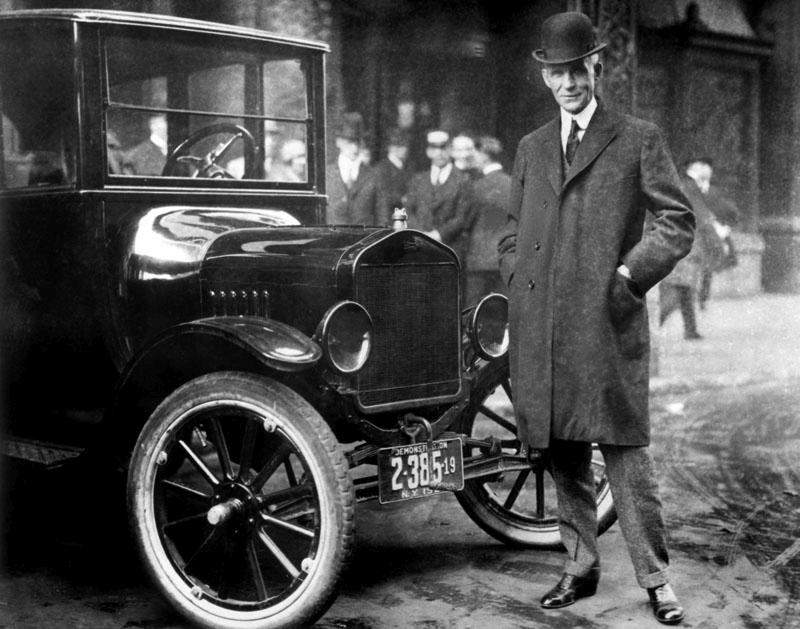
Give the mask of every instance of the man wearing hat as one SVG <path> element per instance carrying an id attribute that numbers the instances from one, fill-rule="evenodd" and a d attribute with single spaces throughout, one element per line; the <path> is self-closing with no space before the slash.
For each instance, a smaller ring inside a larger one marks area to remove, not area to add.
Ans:
<path id="1" fill-rule="evenodd" d="M 378 200 L 377 182 L 369 166 L 362 161 L 361 152 L 363 141 L 363 122 L 359 113 L 345 113 L 336 132 L 336 146 L 338 150 L 338 158 L 327 173 L 327 188 L 328 198 L 327 221 L 330 224 L 373 225 L 378 224 L 375 214 Z"/>
<path id="2" fill-rule="evenodd" d="M 393 128 L 388 135 L 386 156 L 377 163 L 374 170 L 378 188 L 378 205 L 376 217 L 378 223 L 384 225 L 391 225 L 391 217 L 395 208 L 403 207 L 402 199 L 407 190 L 411 174 L 407 163 L 410 140 L 408 132 L 400 128 Z"/>
<path id="3" fill-rule="evenodd" d="M 509 288 L 510 362 L 515 411 L 520 439 L 532 465 L 550 464 L 557 492 L 561 538 L 568 554 L 561 579 L 540 601 L 543 608 L 560 608 L 595 593 L 600 578 L 594 480 L 591 467 L 592 443 L 600 445 L 621 528 L 640 586 L 647 589 L 654 615 L 663 624 L 677 624 L 683 619 L 683 610 L 669 583 L 666 535 L 649 442 L 649 331 L 645 296 L 691 249 L 696 221 L 660 130 L 653 124 L 611 111 L 594 94 L 603 69 L 598 54 L 606 45 L 597 43 L 588 16 L 572 11 L 549 17 L 542 26 L 543 47 L 532 54 L 543 65 L 542 76 L 561 110 L 555 119 L 522 139 L 515 159 L 506 227 L 498 245 L 502 277 Z"/>
<path id="4" fill-rule="evenodd" d="M 414 175 L 409 184 L 409 190 L 405 198 L 405 205 L 409 218 L 408 225 L 423 232 L 454 249 L 462 264 L 462 278 L 467 274 L 464 269 L 465 257 L 469 241 L 469 231 L 472 221 L 470 213 L 471 201 L 471 190 L 469 176 L 456 169 L 451 159 L 449 134 L 441 129 L 428 132 L 426 154 L 431 163 L 430 169 Z"/>

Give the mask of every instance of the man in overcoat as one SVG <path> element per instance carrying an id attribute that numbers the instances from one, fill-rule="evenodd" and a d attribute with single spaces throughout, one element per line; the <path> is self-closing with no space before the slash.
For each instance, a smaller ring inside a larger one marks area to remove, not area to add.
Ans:
<path id="1" fill-rule="evenodd" d="M 498 158 L 503 150 L 501 142 L 497 138 L 490 136 L 480 136 L 476 142 L 475 161 L 481 175 L 479 179 L 473 181 L 473 206 L 474 221 L 471 229 L 469 249 L 466 257 L 467 279 L 466 305 L 475 305 L 481 297 L 491 292 L 506 292 L 498 269 L 496 244 L 505 224 L 507 205 L 511 183 L 511 177 L 503 168 Z"/>
<path id="2" fill-rule="evenodd" d="M 469 228 L 472 222 L 471 209 L 471 190 L 469 176 L 456 169 L 451 159 L 449 134 L 441 130 L 433 130 L 427 134 L 427 145 L 426 154 L 431 162 L 431 168 L 415 174 L 410 180 L 408 191 L 404 199 L 406 209 L 408 213 L 408 226 L 424 232 L 454 249 L 458 255 L 463 270 L 469 239 Z"/>
<path id="3" fill-rule="evenodd" d="M 356 112 L 345 113 L 335 132 L 338 155 L 337 161 L 329 167 L 326 178 L 328 195 L 327 222 L 333 224 L 374 225 L 378 223 L 376 215 L 378 200 L 378 188 L 376 179 L 368 164 L 364 163 L 361 154 L 364 135 L 362 116 Z"/>
<path id="4" fill-rule="evenodd" d="M 542 48 L 532 54 L 543 65 L 542 76 L 560 108 L 558 117 L 521 140 L 514 164 L 507 225 L 498 247 L 502 277 L 509 287 L 510 361 L 514 405 L 520 439 L 532 463 L 549 458 L 557 493 L 560 533 L 568 554 L 560 582 L 540 600 L 544 608 L 558 608 L 595 593 L 600 576 L 594 479 L 591 468 L 592 442 L 599 444 L 622 530 L 640 587 L 647 589 L 654 615 L 661 622 L 674 625 L 683 619 L 683 610 L 669 583 L 665 528 L 649 444 L 649 332 L 645 295 L 692 248 L 695 220 L 662 134 L 656 125 L 611 111 L 595 98 L 595 87 L 603 71 L 598 54 L 606 45 L 597 43 L 589 18 L 578 11 L 553 15 L 542 24 Z M 653 215 L 645 230 L 645 215 Z"/>

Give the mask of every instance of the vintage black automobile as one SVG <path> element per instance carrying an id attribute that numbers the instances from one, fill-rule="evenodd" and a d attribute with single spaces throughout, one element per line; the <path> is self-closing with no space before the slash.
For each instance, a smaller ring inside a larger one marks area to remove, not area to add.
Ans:
<path id="1" fill-rule="evenodd" d="M 6 416 L 3 454 L 55 466 L 110 463 L 126 473 L 128 517 L 139 555 L 152 581 L 177 610 L 199 626 L 255 629 L 306 625 L 325 613 L 352 546 L 355 502 L 374 499 L 389 503 L 453 490 L 469 516 L 498 540 L 547 549 L 560 544 L 547 465 L 530 465 L 516 438 L 507 363 L 507 302 L 500 294 L 462 306 L 459 261 L 451 249 L 406 226 L 400 211 L 391 226 L 326 226 L 324 45 L 246 29 L 168 17 L 115 12 L 47 10 L 0 15 L 0 103 L 2 111 L 2 363 Z M 602 531 L 616 518 L 599 458 L 596 490 Z M 106 476 L 98 467 L 96 479 L 72 490 L 92 493 Z"/>

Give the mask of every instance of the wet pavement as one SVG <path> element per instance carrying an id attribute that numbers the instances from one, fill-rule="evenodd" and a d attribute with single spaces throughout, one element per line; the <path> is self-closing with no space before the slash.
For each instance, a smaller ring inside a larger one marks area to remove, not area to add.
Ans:
<path id="1" fill-rule="evenodd" d="M 800 346 L 799 297 L 765 297 L 712 303 L 701 319 L 703 341 L 684 343 L 678 320 L 670 321 L 660 333 L 664 349 L 652 399 L 653 446 L 669 534 L 675 587 L 687 611 L 686 628 L 800 629 Z M 564 609 L 546 612 L 538 607 L 538 599 L 559 577 L 563 556 L 561 552 L 522 550 L 501 545 L 471 522 L 452 495 L 447 495 L 384 506 L 373 503 L 360 504 L 357 511 L 357 547 L 335 603 L 316 626 L 322 629 L 569 628 L 633 628 L 661 626 L 651 616 L 644 592 L 637 587 L 618 524 L 599 539 L 604 571 L 597 595 Z M 112 628 L 175 629 L 187 627 L 146 582 L 127 550 L 125 535 L 112 530 L 98 548 L 72 547 L 54 542 L 51 533 L 61 521 L 81 518 L 79 513 L 51 509 L 37 488 L 37 476 L 21 472 L 16 478 L 14 509 L 6 539 L 6 570 L 0 582 L 0 629 Z"/>

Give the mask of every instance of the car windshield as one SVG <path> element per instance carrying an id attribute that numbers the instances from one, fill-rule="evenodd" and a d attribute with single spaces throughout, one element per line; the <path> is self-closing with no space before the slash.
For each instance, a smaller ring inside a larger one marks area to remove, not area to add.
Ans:
<path id="1" fill-rule="evenodd" d="M 307 156 L 310 124 L 308 97 L 309 60 L 295 50 L 290 53 L 277 46 L 272 49 L 250 42 L 206 35 L 201 36 L 131 28 L 120 28 L 109 31 L 104 40 L 106 80 L 107 169 L 110 175 L 133 178 L 208 178 L 258 180 L 290 183 L 303 187 L 309 183 Z"/>

